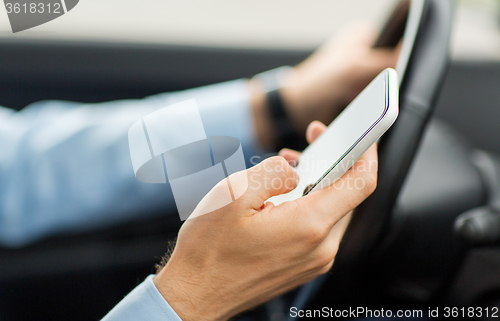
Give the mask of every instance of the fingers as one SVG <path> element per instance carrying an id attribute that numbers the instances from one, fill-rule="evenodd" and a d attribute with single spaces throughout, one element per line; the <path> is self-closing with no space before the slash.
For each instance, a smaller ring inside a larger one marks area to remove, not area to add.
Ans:
<path id="1" fill-rule="evenodd" d="M 360 21 L 356 21 L 348 25 L 339 32 L 335 34 L 323 45 L 321 49 L 328 51 L 335 49 L 340 46 L 344 46 L 346 45 L 360 47 L 371 47 L 375 40 L 378 34 L 377 29 L 372 24 L 365 22 Z"/>
<path id="2" fill-rule="evenodd" d="M 359 22 L 354 22 L 346 28 L 346 35 L 353 39 L 351 40 L 361 46 L 371 47 L 376 40 L 378 36 L 378 31 L 376 27 L 372 24 L 368 22 L 358 21 Z"/>
<path id="3" fill-rule="evenodd" d="M 306 139 L 310 145 L 311 144 L 327 129 L 326 128 L 328 127 L 321 122 L 317 121 L 312 121 L 307 128 L 306 133 Z"/>
<path id="4" fill-rule="evenodd" d="M 400 41 L 397 46 L 393 49 L 393 54 L 396 58 L 396 59 L 398 58 L 401 51 L 402 45 L 402 41 Z"/>
<path id="5" fill-rule="evenodd" d="M 278 156 L 280 156 L 284 158 L 292 167 L 295 167 L 297 165 L 297 161 L 301 154 L 300 152 L 286 148 L 283 148 L 278 154 Z"/>
<path id="6" fill-rule="evenodd" d="M 389 67 L 395 68 L 398 60 L 402 45 L 402 41 L 400 41 L 396 47 L 392 48 L 373 48 L 372 50 L 371 57 L 373 61 L 371 64 L 378 67 L 379 71 Z"/>
<path id="7" fill-rule="evenodd" d="M 330 228 L 342 218 L 346 214 L 355 208 L 371 194 L 376 189 L 377 173 L 377 152 L 375 143 L 339 180 L 330 186 L 321 190 L 312 193 L 298 200 L 301 206 L 306 206 L 304 212 L 311 213 L 311 215 L 320 215 L 323 220 Z"/>
<path id="8" fill-rule="evenodd" d="M 400 50 L 398 45 L 398 47 L 389 49 L 371 49 L 373 50 L 370 56 L 370 60 L 365 63 L 368 64 L 374 69 L 375 73 L 377 73 L 388 67 L 395 68 L 398 60 Z"/>
<path id="9" fill-rule="evenodd" d="M 248 170 L 249 180 L 249 185 L 248 194 L 252 201 L 252 206 L 257 210 L 271 197 L 286 193 L 294 189 L 298 184 L 299 178 L 297 173 L 283 157 L 278 156 L 269 158 L 252 168 Z"/>

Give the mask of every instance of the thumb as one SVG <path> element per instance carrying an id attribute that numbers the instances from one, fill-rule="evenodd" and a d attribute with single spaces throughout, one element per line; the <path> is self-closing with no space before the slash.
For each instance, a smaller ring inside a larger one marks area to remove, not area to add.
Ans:
<path id="1" fill-rule="evenodd" d="M 264 203 L 267 200 L 271 197 L 283 194 L 292 191 L 298 184 L 299 178 L 297 173 L 283 157 L 277 156 L 267 159 L 252 168 L 248 170 L 249 182 L 248 194 L 252 197 L 252 204 L 256 209 L 261 207 Z"/>

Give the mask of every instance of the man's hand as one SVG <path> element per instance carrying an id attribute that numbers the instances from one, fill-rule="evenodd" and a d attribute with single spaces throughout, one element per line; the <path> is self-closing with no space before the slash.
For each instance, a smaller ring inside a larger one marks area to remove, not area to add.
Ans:
<path id="1" fill-rule="evenodd" d="M 271 197 L 288 192 L 297 186 L 298 180 L 295 171 L 283 157 L 271 157 L 253 168 L 231 175 L 231 183 L 234 189 L 244 185 L 244 180 L 248 179 L 248 190 L 231 204 L 207 214 L 196 216 L 203 212 L 203 206 L 218 196 L 221 188 L 228 188 L 224 180 L 210 192 L 180 230 L 176 246 L 168 263 L 155 278 L 155 284 L 164 297 L 183 320 L 224 320 L 305 283 L 326 272 L 331 268 L 348 221 L 346 215 L 372 193 L 376 185 L 377 171 L 376 164 L 377 158 L 376 147 L 372 146 L 341 179 L 331 186 L 296 200 L 276 206 L 265 201 Z M 315 121 L 308 131 L 308 138 L 311 142 L 324 131 L 325 126 Z M 361 188 L 346 183 L 357 179 L 365 182 Z M 297 154 L 287 150 L 281 153 L 292 161 Z"/>
<path id="2" fill-rule="evenodd" d="M 307 59 L 295 67 L 295 72 L 290 74 L 286 87 L 281 90 L 284 106 L 296 129 L 299 133 L 303 133 L 310 122 L 318 120 L 328 124 L 363 90 L 376 75 L 386 68 L 395 67 L 399 54 L 399 47 L 394 49 L 372 49 L 377 35 L 373 28 L 363 25 L 355 25 L 347 29 L 326 43 Z M 262 145 L 267 148 L 272 148 L 275 138 L 272 121 L 267 109 L 266 100 L 263 90 L 254 80 L 251 84 L 253 113 L 257 135 Z"/>

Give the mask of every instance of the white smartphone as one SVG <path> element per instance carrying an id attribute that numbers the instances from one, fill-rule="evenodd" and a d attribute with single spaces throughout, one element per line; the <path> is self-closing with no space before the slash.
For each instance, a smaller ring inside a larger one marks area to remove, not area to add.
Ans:
<path id="1" fill-rule="evenodd" d="M 269 201 L 276 205 L 296 199 L 335 183 L 365 152 L 371 146 L 390 128 L 397 118 L 399 110 L 399 87 L 397 74 L 394 69 L 388 68 L 381 72 L 339 115 L 328 127 L 324 133 L 312 144 L 305 149 L 299 159 L 296 168 L 300 178 L 299 185 L 289 193 L 270 198 Z M 350 182 L 355 185 L 358 182 Z"/>

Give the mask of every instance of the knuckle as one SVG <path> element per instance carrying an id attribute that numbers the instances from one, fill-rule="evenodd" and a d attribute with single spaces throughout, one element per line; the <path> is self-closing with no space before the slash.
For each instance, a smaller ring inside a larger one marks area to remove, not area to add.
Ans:
<path id="1" fill-rule="evenodd" d="M 363 191 L 366 197 L 370 196 L 375 190 L 377 187 L 377 175 L 378 174 L 370 172 L 365 179 L 366 182 L 365 185 L 364 191 Z"/>
<path id="2" fill-rule="evenodd" d="M 328 236 L 329 230 L 326 226 L 326 224 L 312 224 L 307 228 L 306 233 L 306 238 L 307 242 L 313 246 L 316 246 L 322 243 L 327 236 Z"/>
<path id="3" fill-rule="evenodd" d="M 276 170 L 282 173 L 286 176 L 293 175 L 293 173 L 292 169 L 290 165 L 283 157 L 279 156 L 275 156 L 274 158 L 273 156 L 273 160 Z"/>
<path id="4" fill-rule="evenodd" d="M 364 182 L 363 187 L 361 190 L 362 194 L 365 198 L 371 195 L 375 190 L 377 186 L 377 174 L 372 172 L 368 172 L 363 178 Z"/>
<path id="5" fill-rule="evenodd" d="M 318 254 L 317 262 L 318 268 L 322 268 L 329 265 L 331 263 L 332 263 L 336 256 L 338 252 L 338 245 L 334 245 L 332 246 L 326 246 L 321 249 Z"/>
<path id="6" fill-rule="evenodd" d="M 288 215 L 291 213 L 299 213 L 300 211 L 299 205 L 295 202 L 287 202 L 280 204 L 280 205 L 277 209 L 281 211 L 282 215 Z"/>
<path id="7" fill-rule="evenodd" d="M 332 260 L 327 263 L 327 264 L 323 266 L 319 269 L 317 274 L 320 275 L 322 275 L 328 273 L 331 269 L 334 263 L 334 260 Z"/>
<path id="8" fill-rule="evenodd" d="M 294 173 L 292 168 L 288 162 L 282 157 L 278 156 L 275 156 L 270 159 L 270 165 L 272 166 L 271 168 L 274 174 L 279 180 L 283 182 L 287 182 L 292 179 L 294 178 Z"/>

